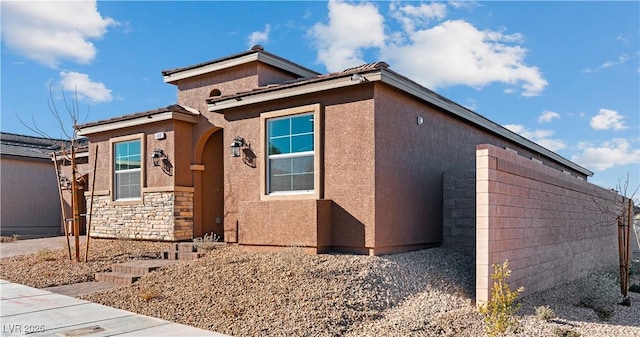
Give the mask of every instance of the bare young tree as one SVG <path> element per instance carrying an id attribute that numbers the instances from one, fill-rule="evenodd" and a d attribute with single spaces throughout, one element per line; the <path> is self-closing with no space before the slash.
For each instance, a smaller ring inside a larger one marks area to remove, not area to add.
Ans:
<path id="1" fill-rule="evenodd" d="M 628 295 L 630 261 L 631 247 L 631 230 L 633 227 L 633 218 L 635 214 L 634 209 L 635 209 L 634 200 L 638 191 L 640 186 L 637 187 L 630 193 L 629 180 L 629 175 L 628 173 L 626 179 L 618 183 L 615 189 L 610 190 L 610 195 L 605 202 L 613 205 L 613 207 L 608 207 L 594 197 L 593 199 L 600 213 L 601 219 L 604 219 L 602 224 L 606 225 L 615 224 L 618 229 L 619 267 L 621 295 L 626 299 Z"/>
<path id="2" fill-rule="evenodd" d="M 63 90 L 61 88 L 61 97 L 64 104 L 64 112 L 60 111 L 55 102 L 52 85 L 49 89 L 48 107 L 51 114 L 55 119 L 58 130 L 63 134 L 65 139 L 60 145 L 60 154 L 62 160 L 68 160 L 71 165 L 71 175 L 70 179 L 72 196 L 71 198 L 72 220 L 75 243 L 75 257 L 76 261 L 80 261 L 80 250 L 79 237 L 81 218 L 79 203 L 84 196 L 79 192 L 79 185 L 84 183 L 83 175 L 78 172 L 76 162 L 76 155 L 77 151 L 80 146 L 80 140 L 78 134 L 78 122 L 81 117 L 77 89 L 75 90 L 74 96 L 69 103 Z M 69 235 L 66 224 L 65 208 L 62 199 L 62 193 L 60 187 L 60 181 L 61 177 L 58 170 L 57 153 L 53 153 L 56 169 L 58 176 L 58 183 L 61 201 L 63 226 L 65 233 L 69 257 L 71 259 L 71 250 L 69 240 Z M 17 115 L 18 120 L 27 128 L 41 137 L 53 139 L 49 134 L 41 129 L 37 124 L 33 116 L 31 125 L 27 124 Z M 89 113 L 89 105 L 87 111 L 84 117 L 86 119 Z"/>

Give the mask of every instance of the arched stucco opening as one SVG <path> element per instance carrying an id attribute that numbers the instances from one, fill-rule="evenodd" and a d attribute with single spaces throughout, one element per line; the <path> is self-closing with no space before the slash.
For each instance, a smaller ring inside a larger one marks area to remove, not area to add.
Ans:
<path id="1" fill-rule="evenodd" d="M 224 161 L 223 130 L 220 128 L 215 128 L 203 134 L 196 146 L 195 160 L 201 164 L 195 173 L 194 180 L 195 193 L 194 198 L 194 237 L 201 237 L 207 234 L 216 234 L 222 242 L 224 238 Z"/>

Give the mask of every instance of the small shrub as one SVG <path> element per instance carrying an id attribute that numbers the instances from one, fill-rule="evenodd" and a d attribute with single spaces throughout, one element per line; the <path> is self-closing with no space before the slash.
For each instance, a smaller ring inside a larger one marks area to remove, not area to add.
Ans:
<path id="1" fill-rule="evenodd" d="M 538 319 L 543 321 L 548 322 L 556 318 L 557 316 L 554 310 L 552 309 L 548 306 L 540 306 L 536 308 L 536 315 Z"/>
<path id="2" fill-rule="evenodd" d="M 513 292 L 505 281 L 511 274 L 511 270 L 508 269 L 508 259 L 501 264 L 493 264 L 493 271 L 491 277 L 494 281 L 491 293 L 491 298 L 488 302 L 481 305 L 479 311 L 484 317 L 485 328 L 488 335 L 492 337 L 505 334 L 508 331 L 517 331 L 519 320 L 515 314 L 521 306 L 515 302 L 520 293 L 525 289 L 521 287 Z"/>
<path id="3" fill-rule="evenodd" d="M 616 279 L 615 275 L 611 273 L 601 273 L 599 274 L 595 274 L 581 281 L 582 296 L 580 298 L 580 306 L 594 309 L 599 317 L 600 315 L 599 310 L 604 307 L 610 308 L 621 300 L 620 292 L 620 285 Z"/>
<path id="4" fill-rule="evenodd" d="M 573 330 L 565 328 L 558 327 L 554 327 L 553 332 L 554 336 L 561 337 L 580 337 L 579 333 Z"/>
<path id="5" fill-rule="evenodd" d="M 629 288 L 629 291 L 633 292 L 640 293 L 640 284 L 636 283 L 632 284 Z"/>
<path id="6" fill-rule="evenodd" d="M 194 243 L 197 248 L 202 249 L 206 251 L 210 251 L 216 248 L 217 247 L 217 243 L 221 240 L 221 236 L 218 235 L 214 233 L 205 233 L 203 237 L 193 238 Z"/>
<path id="7" fill-rule="evenodd" d="M 601 320 L 607 320 L 613 316 L 615 312 L 613 308 L 610 306 L 601 306 L 603 307 L 594 308 L 594 309 L 598 316 Z"/>

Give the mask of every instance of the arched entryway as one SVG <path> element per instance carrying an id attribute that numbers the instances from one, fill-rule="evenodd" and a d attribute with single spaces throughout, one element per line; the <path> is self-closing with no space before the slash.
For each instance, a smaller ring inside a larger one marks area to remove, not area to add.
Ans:
<path id="1" fill-rule="evenodd" d="M 194 224 L 194 237 L 201 237 L 207 234 L 215 234 L 219 237 L 221 242 L 224 238 L 224 164 L 223 129 L 216 129 L 203 136 L 195 150 L 200 152 L 200 161 L 201 165 L 195 177 Z"/>

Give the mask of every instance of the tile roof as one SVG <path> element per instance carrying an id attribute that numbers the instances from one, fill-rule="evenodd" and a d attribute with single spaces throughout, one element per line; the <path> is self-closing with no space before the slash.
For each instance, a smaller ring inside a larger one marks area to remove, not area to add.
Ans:
<path id="1" fill-rule="evenodd" d="M 85 128 L 93 126 L 111 123 L 133 119 L 141 117 L 150 116 L 157 114 L 168 112 L 173 112 L 180 113 L 188 115 L 195 115 L 194 113 L 181 106 L 176 104 L 177 105 L 171 105 L 167 107 L 130 114 L 120 116 L 108 119 L 91 122 L 83 124 L 78 126 L 79 129 Z"/>
<path id="2" fill-rule="evenodd" d="M 251 48 L 251 50 L 231 55 L 213 60 L 184 67 L 183 67 L 161 71 L 163 76 L 168 76 L 180 72 L 198 68 L 209 65 L 233 59 L 238 58 L 256 53 L 264 54 L 279 60 L 283 62 L 288 63 L 298 68 L 303 68 L 312 73 L 317 73 L 317 72 L 304 67 L 296 63 L 290 61 L 274 54 L 265 51 L 263 47 L 259 45 L 256 45 Z"/>
<path id="3" fill-rule="evenodd" d="M 51 159 L 51 153 L 69 145 L 69 141 L 65 140 L 30 136 L 14 134 L 10 133 L 0 132 L 0 154 L 11 156 L 31 158 L 42 159 Z"/>
<path id="4" fill-rule="evenodd" d="M 213 104 L 218 101 L 223 101 L 232 98 L 241 97 L 259 93 L 284 89 L 333 79 L 358 73 L 363 74 L 370 72 L 377 71 L 381 69 L 385 69 L 391 71 L 388 64 L 384 62 L 374 62 L 346 69 L 342 71 L 338 72 L 323 74 L 318 74 L 317 76 L 309 78 L 302 78 L 281 82 L 283 83 L 270 84 L 252 89 L 253 90 L 238 92 L 234 94 L 207 98 L 206 101 L 209 104 Z"/>

